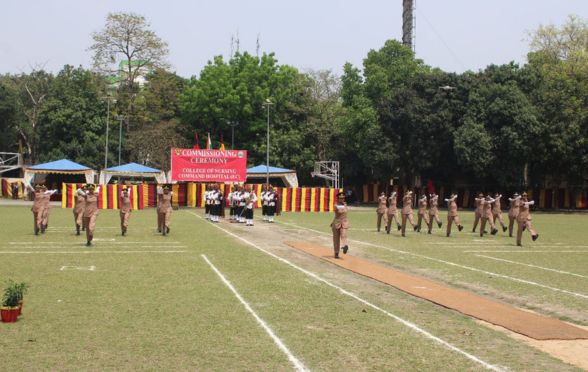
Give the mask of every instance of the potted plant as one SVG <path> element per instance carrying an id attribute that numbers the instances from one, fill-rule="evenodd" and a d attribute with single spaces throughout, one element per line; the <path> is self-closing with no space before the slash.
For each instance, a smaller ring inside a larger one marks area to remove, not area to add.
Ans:
<path id="1" fill-rule="evenodd" d="M 15 322 L 17 319 L 20 312 L 19 301 L 22 301 L 23 296 L 28 286 L 26 283 L 16 283 L 12 281 L 9 281 L 7 287 L 5 288 L 2 300 L 2 305 L 0 308 L 0 314 L 2 322 Z"/>
<path id="2" fill-rule="evenodd" d="M 28 284 L 24 282 L 20 282 L 22 283 L 17 283 L 15 284 L 17 293 L 18 301 L 18 315 L 20 316 L 22 312 L 23 302 L 24 304 L 23 298 L 28 288 Z"/>

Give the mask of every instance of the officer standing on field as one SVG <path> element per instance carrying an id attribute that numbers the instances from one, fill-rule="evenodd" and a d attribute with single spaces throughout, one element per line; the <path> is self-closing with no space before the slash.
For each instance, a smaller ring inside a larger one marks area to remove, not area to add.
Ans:
<path id="1" fill-rule="evenodd" d="M 439 195 L 433 193 L 431 194 L 430 195 L 430 202 L 429 215 L 428 232 L 430 235 L 432 231 L 433 219 L 437 224 L 439 229 L 440 228 L 442 227 L 442 223 L 439 217 L 438 205 Z"/>
<path id="2" fill-rule="evenodd" d="M 377 232 L 380 232 L 381 224 L 383 218 L 384 220 L 384 225 L 387 226 L 387 200 L 386 196 L 384 192 L 382 192 L 379 197 L 378 199 L 377 216 Z"/>
<path id="3" fill-rule="evenodd" d="M 412 210 L 413 192 L 408 190 L 407 190 L 403 198 L 402 219 L 402 224 L 401 235 L 405 238 L 405 234 L 407 219 L 412 226 L 415 231 L 417 230 L 417 225 L 413 221 L 413 208 Z"/>
<path id="4" fill-rule="evenodd" d="M 120 210 L 121 230 L 121 234 L 124 236 L 127 232 L 130 215 L 132 211 L 130 196 L 128 187 L 123 187 L 120 197 Z"/>
<path id="5" fill-rule="evenodd" d="M 518 193 L 514 192 L 513 198 L 509 198 L 509 210 L 508 214 L 509 218 L 509 224 L 508 228 L 509 232 L 509 237 L 513 237 L 513 229 L 515 221 L 517 221 L 517 217 L 519 213 L 520 207 L 520 201 L 521 197 Z"/>
<path id="6" fill-rule="evenodd" d="M 89 184 L 87 187 L 85 199 L 85 206 L 83 218 L 85 222 L 83 222 L 86 227 L 87 246 L 91 246 L 94 234 L 95 226 L 98 213 L 98 194 L 100 187 L 96 187 L 92 184 Z"/>
<path id="7" fill-rule="evenodd" d="M 422 222 L 424 221 L 425 225 L 429 226 L 429 222 L 427 209 L 428 203 L 426 194 L 423 194 L 421 198 L 419 199 L 418 204 L 418 213 L 417 228 L 417 232 L 421 231 Z"/>
<path id="8" fill-rule="evenodd" d="M 349 226 L 347 215 L 348 209 L 345 200 L 345 194 L 341 192 L 337 194 L 337 200 L 334 206 L 335 217 L 330 225 L 333 233 L 334 258 L 339 259 L 339 254 L 341 248 L 345 255 L 349 250 L 348 243 L 347 233 Z"/>
<path id="9" fill-rule="evenodd" d="M 459 231 L 463 231 L 463 227 L 460 222 L 458 214 L 458 209 L 456 200 L 457 198 L 457 193 L 452 193 L 449 199 L 444 199 L 447 203 L 448 208 L 448 212 L 447 221 L 448 219 L 447 227 L 446 236 L 449 237 L 451 233 L 453 222 L 457 225 Z"/>
<path id="10" fill-rule="evenodd" d="M 85 226 L 83 222 L 83 217 L 85 206 L 85 197 L 87 189 L 87 185 L 82 186 L 84 187 L 76 189 L 75 198 L 75 205 L 73 210 L 74 220 L 76 227 L 76 235 L 80 236 L 80 229 L 85 230 Z"/>
<path id="11" fill-rule="evenodd" d="M 395 220 L 397 227 L 397 231 L 401 231 L 401 226 L 397 206 L 397 187 L 395 186 L 388 200 L 387 219 L 386 230 L 389 235 L 390 233 L 392 220 Z"/>
<path id="12" fill-rule="evenodd" d="M 163 186 L 163 192 L 159 196 L 160 207 L 159 218 L 160 224 L 159 228 L 164 236 L 168 235 L 170 231 L 169 225 L 170 227 L 172 208 L 172 197 L 173 193 L 168 185 Z"/>
<path id="13" fill-rule="evenodd" d="M 530 206 L 534 205 L 534 201 L 529 201 L 527 197 L 527 193 L 523 192 L 520 202 L 520 208 L 519 213 L 517 217 L 518 226 L 517 231 L 517 235 L 516 239 L 517 246 L 522 246 L 522 234 L 525 229 L 529 231 L 533 241 L 537 240 L 539 236 L 532 226 L 532 219 L 530 211 Z"/>

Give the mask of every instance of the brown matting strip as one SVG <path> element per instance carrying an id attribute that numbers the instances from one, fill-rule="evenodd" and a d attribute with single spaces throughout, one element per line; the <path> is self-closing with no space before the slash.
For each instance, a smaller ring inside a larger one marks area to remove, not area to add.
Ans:
<path id="1" fill-rule="evenodd" d="M 294 241 L 287 241 L 285 244 L 359 274 L 392 286 L 409 294 L 425 299 L 434 303 L 476 318 L 505 328 L 520 334 L 539 340 L 565 340 L 588 339 L 588 331 L 561 321 L 541 315 L 521 310 L 510 305 L 498 302 L 466 291 L 452 288 L 435 282 L 402 272 L 349 255 L 343 255 L 342 259 L 334 259 L 332 249 L 306 242 Z"/>

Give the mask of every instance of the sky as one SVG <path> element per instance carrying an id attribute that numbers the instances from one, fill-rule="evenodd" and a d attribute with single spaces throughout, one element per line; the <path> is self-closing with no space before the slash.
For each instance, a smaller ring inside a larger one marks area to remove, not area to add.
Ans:
<path id="1" fill-rule="evenodd" d="M 167 0 L 21 0 L 3 2 L 0 14 L 0 74 L 28 72 L 39 66 L 56 73 L 66 64 L 90 68 L 92 55 L 88 49 L 92 43 L 91 33 L 102 31 L 108 12 L 133 12 L 144 16 L 155 33 L 169 44 L 170 53 L 168 59 L 173 71 L 184 77 L 197 76 L 209 60 L 218 55 L 229 56 L 231 49 L 231 38 L 239 39 L 240 50 L 255 54 L 258 37 L 261 52 L 274 52 L 280 64 L 289 64 L 303 71 L 328 69 L 340 75 L 346 61 L 360 68 L 369 50 L 381 48 L 387 39 L 401 39 L 402 17 L 402 0 L 298 0 L 294 1 L 242 0 L 191 1 Z M 501 64 L 513 61 L 524 65 L 528 49 L 528 33 L 542 24 L 562 25 L 570 14 L 588 18 L 588 0 L 416 0 L 416 55 L 429 65 L 450 72 L 477 71 L 491 64 Z"/>

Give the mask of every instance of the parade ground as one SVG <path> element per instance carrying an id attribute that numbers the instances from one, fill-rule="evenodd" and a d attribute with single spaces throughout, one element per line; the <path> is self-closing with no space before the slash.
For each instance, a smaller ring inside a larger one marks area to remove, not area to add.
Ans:
<path id="1" fill-rule="evenodd" d="M 533 213 L 533 223 L 540 236 L 534 243 L 525 231 L 522 248 L 500 230 L 496 236 L 472 234 L 473 211 L 459 211 L 465 229 L 445 238 L 446 212 L 441 212 L 443 227 L 419 233 L 407 230 L 405 239 L 397 231 L 377 233 L 375 208 L 359 207 L 349 210 L 350 252 L 336 263 L 328 257 L 332 250 L 330 223 L 333 213 L 283 213 L 273 225 L 263 222 L 257 209 L 253 228 L 224 221 L 214 224 L 203 219 L 203 209 L 186 208 L 173 211 L 170 235 L 158 234 L 155 209 L 133 211 L 127 235 L 121 237 L 118 210 L 100 210 L 92 246 L 87 248 L 84 234 L 76 237 L 72 210 L 53 206 L 46 234 L 34 235 L 30 207 L 20 203 L 0 206 L 0 271 L 3 277 L 30 284 L 19 322 L 0 325 L 0 365 L 11 370 L 189 370 L 391 370 L 414 371 L 447 369 L 460 370 L 509 370 L 562 371 L 588 369 L 588 340 L 535 339 L 464 313 L 426 297 L 427 285 L 399 288 L 356 271 L 351 262 L 364 262 L 518 309 L 588 330 L 588 241 L 586 237 L 586 214 Z M 326 253 L 317 256 L 296 247 L 304 243 Z"/>

